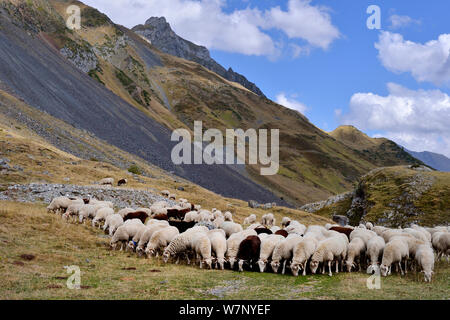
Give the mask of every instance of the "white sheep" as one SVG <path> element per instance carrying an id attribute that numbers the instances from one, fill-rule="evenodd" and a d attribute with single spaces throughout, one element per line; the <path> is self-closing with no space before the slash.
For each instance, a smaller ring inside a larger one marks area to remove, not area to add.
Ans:
<path id="1" fill-rule="evenodd" d="M 437 254 L 438 261 L 443 256 L 447 256 L 447 261 L 449 260 L 450 250 L 450 232 L 445 232 L 439 231 L 432 234 L 432 244 L 435 249 L 436 250 L 438 255 Z"/>
<path id="2" fill-rule="evenodd" d="M 273 214 L 271 213 L 267 213 L 262 216 L 261 223 L 263 225 L 270 228 L 271 226 L 275 225 L 276 219 L 275 219 Z"/>
<path id="3" fill-rule="evenodd" d="M 272 234 L 268 236 L 261 240 L 260 252 L 260 256 L 258 262 L 257 260 L 258 267 L 259 265 L 260 272 L 264 272 L 266 268 L 268 262 L 272 255 L 275 248 L 280 242 L 285 240 L 285 239 L 282 235 L 278 235 Z"/>
<path id="4" fill-rule="evenodd" d="M 290 222 L 288 226 L 283 229 L 289 233 L 287 234 L 297 234 L 301 236 L 303 236 L 306 230 L 307 230 L 306 226 L 305 226 L 297 221 L 294 220 Z"/>
<path id="5" fill-rule="evenodd" d="M 137 234 L 141 229 L 145 227 L 142 223 L 142 221 L 140 224 L 137 222 L 133 222 L 130 220 L 126 220 L 125 223 L 116 230 L 110 241 L 110 247 L 114 250 L 119 242 L 120 242 L 121 246 L 120 245 L 120 249 L 122 252 L 124 246 L 127 242 Z M 140 219 L 135 219 L 138 220 Z"/>
<path id="6" fill-rule="evenodd" d="M 289 217 L 283 217 L 281 223 L 281 227 L 284 228 L 290 224 L 291 220 Z"/>
<path id="7" fill-rule="evenodd" d="M 366 246 L 364 242 L 361 238 L 357 237 L 355 237 L 348 245 L 346 265 L 348 273 L 349 272 L 353 269 L 351 268 L 356 267 L 355 262 L 356 260 L 358 263 L 358 270 L 361 271 L 361 263 L 362 257 L 364 254 L 366 250 Z"/>
<path id="8" fill-rule="evenodd" d="M 217 264 L 219 265 L 222 270 L 224 270 L 225 255 L 227 250 L 227 243 L 226 238 L 225 231 L 221 229 L 215 229 L 207 231 L 207 235 L 211 242 L 212 253 L 213 252 L 215 256 L 215 263 L 217 268 Z"/>
<path id="9" fill-rule="evenodd" d="M 122 216 L 119 214 L 114 214 L 110 215 L 105 218 L 105 222 L 103 228 L 104 232 L 108 231 L 110 236 L 112 236 L 117 229 L 119 227 L 124 224 L 122 223 L 124 222 Z"/>
<path id="10" fill-rule="evenodd" d="M 293 248 L 304 239 L 301 236 L 296 234 L 291 234 L 286 238 L 282 241 L 277 244 L 272 254 L 272 260 L 270 264 L 274 273 L 277 273 L 282 261 L 283 263 L 282 274 L 285 274 L 286 263 L 292 258 L 293 254 Z"/>
<path id="11" fill-rule="evenodd" d="M 376 233 L 370 230 L 358 228 L 356 228 L 351 232 L 349 237 L 351 242 L 354 238 L 360 237 L 363 240 L 366 246 L 369 240 L 377 235 Z"/>
<path id="12" fill-rule="evenodd" d="M 96 209 L 97 209 L 95 205 L 87 204 L 86 203 L 79 211 L 79 223 L 83 223 L 86 219 L 90 218 L 93 219 L 95 215 Z"/>
<path id="13" fill-rule="evenodd" d="M 325 273 L 325 267 L 328 262 L 329 276 L 332 276 L 331 265 L 333 261 L 336 261 L 336 273 L 340 272 L 339 271 L 339 261 L 344 261 L 346 257 L 347 253 L 347 247 L 348 243 L 342 238 L 344 237 L 336 236 L 324 240 L 319 243 L 317 248 L 311 258 L 310 265 L 311 272 L 315 274 L 320 263 L 323 263 L 322 273 Z"/>
<path id="14" fill-rule="evenodd" d="M 228 211 L 227 210 L 224 214 L 224 219 L 225 221 L 229 221 L 233 222 L 233 220 L 232 213 Z"/>
<path id="15" fill-rule="evenodd" d="M 365 225 L 368 230 L 373 230 L 374 226 L 371 222 L 367 222 Z"/>
<path id="16" fill-rule="evenodd" d="M 397 263 L 400 269 L 402 275 L 404 274 L 402 268 L 401 263 L 403 259 L 408 259 L 409 257 L 409 252 L 407 243 L 404 239 L 396 238 L 386 244 L 383 254 L 382 261 L 380 269 L 382 276 L 386 276 L 391 274 L 391 266 L 393 263 Z M 405 261 L 405 270 L 406 268 L 406 260 Z"/>
<path id="17" fill-rule="evenodd" d="M 379 236 L 375 236 L 368 241 L 367 246 L 366 254 L 369 258 L 370 264 L 368 268 L 367 273 L 372 273 L 372 272 L 378 265 L 382 256 L 385 246 L 385 242 L 383 238 Z"/>
<path id="18" fill-rule="evenodd" d="M 168 190 L 162 190 L 161 192 L 161 196 L 162 195 L 166 197 L 169 197 L 170 193 Z"/>
<path id="19" fill-rule="evenodd" d="M 251 215 L 244 219 L 244 223 L 242 224 L 246 225 L 250 225 L 256 222 L 256 216 L 255 214 L 251 214 Z"/>
<path id="20" fill-rule="evenodd" d="M 147 229 L 146 227 L 141 235 L 140 234 L 139 240 L 136 245 L 136 253 L 140 256 L 144 254 L 144 252 L 147 254 L 147 258 L 151 256 L 147 253 L 146 248 L 147 245 L 154 233 L 160 230 L 168 227 L 167 225 L 155 224 L 150 224 L 152 225 L 147 225 Z"/>
<path id="21" fill-rule="evenodd" d="M 210 211 L 206 210 L 201 210 L 198 214 L 198 222 L 210 222 L 214 220 L 214 216 L 213 215 Z"/>
<path id="22" fill-rule="evenodd" d="M 109 178 L 104 178 L 99 181 L 99 184 L 102 185 L 113 185 L 114 183 L 114 178 L 108 177 Z"/>
<path id="23" fill-rule="evenodd" d="M 67 218 L 72 217 L 79 216 L 79 212 L 81 209 L 85 204 L 83 203 L 70 204 L 63 216 L 64 219 L 69 219 Z"/>
<path id="24" fill-rule="evenodd" d="M 108 207 L 100 207 L 96 212 L 95 216 L 92 221 L 92 226 L 95 227 L 98 222 L 99 224 L 99 229 L 100 227 L 100 222 L 105 220 L 109 215 L 113 215 L 114 214 L 114 210 Z"/>
<path id="25" fill-rule="evenodd" d="M 226 257 L 228 261 L 230 264 L 230 268 L 233 269 L 236 261 L 236 257 L 238 252 L 240 243 L 247 237 L 253 235 L 257 235 L 256 231 L 252 229 L 247 229 L 231 234 L 230 236 L 227 240 L 227 246 Z"/>
<path id="26" fill-rule="evenodd" d="M 222 229 L 225 231 L 227 239 L 228 238 L 233 234 L 236 233 L 243 231 L 243 229 L 241 225 L 237 223 L 229 221 L 225 221 L 220 225 L 220 229 Z"/>
<path id="27" fill-rule="evenodd" d="M 293 256 L 290 268 L 294 276 L 298 276 L 299 269 L 303 269 L 303 276 L 307 275 L 306 274 L 306 266 L 307 262 L 316 250 L 317 246 L 319 242 L 317 241 L 315 237 L 309 236 L 305 236 L 302 241 L 295 246 L 293 250 Z"/>
<path id="28" fill-rule="evenodd" d="M 201 233 L 194 233 L 194 235 L 192 238 L 192 248 L 193 248 L 200 266 L 201 269 L 204 262 L 208 267 L 210 269 L 212 268 L 211 247 L 211 242 L 208 236 L 204 233 L 199 232 Z"/>
<path id="29" fill-rule="evenodd" d="M 84 204 L 84 201 L 81 199 L 77 199 L 73 200 L 67 197 L 63 196 L 60 197 L 57 197 L 53 199 L 47 208 L 48 213 L 49 212 L 58 213 L 62 213 L 66 211 L 69 206 L 73 204 Z"/>
<path id="30" fill-rule="evenodd" d="M 213 219 L 222 218 L 224 218 L 224 215 L 221 211 L 216 209 L 217 210 L 212 211 L 213 217 Z"/>
<path id="31" fill-rule="evenodd" d="M 128 213 L 133 212 L 137 211 L 131 208 L 124 208 L 120 210 L 119 209 L 118 213 L 123 219 Z"/>
<path id="32" fill-rule="evenodd" d="M 148 242 L 147 246 L 145 250 L 147 257 L 157 255 L 160 250 L 164 250 L 169 244 L 179 233 L 178 229 L 172 226 L 168 226 L 170 227 L 161 228 L 155 231 Z"/>
<path id="33" fill-rule="evenodd" d="M 417 263 L 421 269 L 421 272 L 424 272 L 424 278 L 425 282 L 431 282 L 433 272 L 434 268 L 434 254 L 433 249 L 429 246 L 425 244 L 426 245 L 420 245 L 416 252 L 416 254 L 415 258 L 417 262 Z"/>

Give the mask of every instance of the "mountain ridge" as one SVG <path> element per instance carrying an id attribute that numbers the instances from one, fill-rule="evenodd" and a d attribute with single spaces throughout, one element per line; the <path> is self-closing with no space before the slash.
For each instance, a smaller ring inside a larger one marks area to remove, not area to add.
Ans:
<path id="1" fill-rule="evenodd" d="M 450 158 L 449 158 L 444 155 L 437 153 L 427 151 L 419 152 L 412 151 L 405 149 L 406 151 L 416 158 L 420 160 L 435 169 L 441 171 L 446 172 L 450 172 Z"/>

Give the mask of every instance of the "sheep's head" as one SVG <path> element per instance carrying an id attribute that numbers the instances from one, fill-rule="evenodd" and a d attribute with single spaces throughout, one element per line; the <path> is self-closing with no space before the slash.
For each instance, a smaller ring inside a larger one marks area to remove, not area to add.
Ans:
<path id="1" fill-rule="evenodd" d="M 431 282 L 433 271 L 422 271 L 424 274 L 424 278 L 425 282 Z"/>
<path id="2" fill-rule="evenodd" d="M 382 264 L 380 268 L 381 274 L 382 276 L 386 277 L 388 273 L 389 269 L 389 266 L 388 266 L 384 264 Z"/>
<path id="3" fill-rule="evenodd" d="M 298 264 L 291 264 L 290 268 L 292 273 L 294 276 L 298 276 L 300 269 L 300 265 Z"/>
<path id="4" fill-rule="evenodd" d="M 210 258 L 208 258 L 203 261 L 207 266 L 209 269 L 212 269 L 212 259 Z"/>
<path id="5" fill-rule="evenodd" d="M 166 250 L 165 250 L 162 256 L 163 256 L 163 259 L 164 263 L 167 263 L 170 258 L 171 255 L 170 252 L 169 252 Z"/>
<path id="6" fill-rule="evenodd" d="M 141 245 L 136 247 L 136 253 L 139 255 L 137 256 L 141 256 L 145 253 L 144 250 L 145 250 L 143 246 Z"/>
<path id="7" fill-rule="evenodd" d="M 315 260 L 311 260 L 310 264 L 310 268 L 312 273 L 315 274 L 319 266 L 319 261 Z"/>
<path id="8" fill-rule="evenodd" d="M 116 249 L 117 245 L 118 242 L 114 238 L 110 240 L 110 248 L 114 250 Z"/>
<path id="9" fill-rule="evenodd" d="M 129 241 L 128 245 L 127 246 L 127 250 L 129 250 L 134 251 L 135 247 L 135 243 L 133 241 Z"/>
<path id="10" fill-rule="evenodd" d="M 243 270 L 243 268 L 244 260 L 239 260 L 238 263 L 239 272 L 242 272 Z"/>
<path id="11" fill-rule="evenodd" d="M 222 271 L 223 269 L 224 271 L 224 266 L 225 260 L 224 258 L 218 258 L 216 259 Z"/>
<path id="12" fill-rule="evenodd" d="M 235 265 L 236 259 L 233 257 L 229 257 L 228 260 L 230 264 L 230 268 L 233 269 L 234 267 L 234 263 Z"/>
<path id="13" fill-rule="evenodd" d="M 345 263 L 347 270 L 347 272 L 351 272 L 352 268 L 355 268 L 356 266 L 354 262 L 349 260 L 348 259 Z"/>
<path id="14" fill-rule="evenodd" d="M 277 273 L 280 265 L 280 262 L 278 262 L 272 261 L 271 264 L 272 269 L 274 273 Z"/>
<path id="15" fill-rule="evenodd" d="M 266 265 L 267 261 L 260 260 L 259 259 L 257 263 L 259 267 L 261 273 L 265 271 L 266 267 Z"/>

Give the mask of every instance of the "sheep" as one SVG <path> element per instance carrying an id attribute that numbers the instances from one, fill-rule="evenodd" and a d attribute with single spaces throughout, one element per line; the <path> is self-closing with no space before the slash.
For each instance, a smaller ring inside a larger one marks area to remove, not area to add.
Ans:
<path id="1" fill-rule="evenodd" d="M 110 178 L 104 178 L 99 181 L 99 184 L 102 185 L 111 185 L 111 187 L 114 183 L 114 178 L 108 177 Z"/>
<path id="2" fill-rule="evenodd" d="M 135 210 L 131 208 L 124 208 L 120 210 L 119 209 L 118 214 L 122 216 L 123 219 L 128 213 L 136 211 L 137 210 Z"/>
<path id="3" fill-rule="evenodd" d="M 385 246 L 385 242 L 383 238 L 379 236 L 375 236 L 368 241 L 367 246 L 366 254 L 370 260 L 370 264 L 368 269 L 367 272 L 371 274 L 374 269 L 374 268 L 378 266 L 380 259 L 382 256 Z"/>
<path id="4" fill-rule="evenodd" d="M 415 224 L 412 224 L 411 227 L 412 229 L 422 232 L 426 237 L 429 242 L 431 242 L 432 238 L 432 236 L 430 232 L 423 227 L 421 227 Z"/>
<path id="5" fill-rule="evenodd" d="M 108 215 L 105 219 L 105 223 L 103 227 L 104 232 L 108 231 L 110 236 L 112 236 L 116 230 L 116 229 L 122 225 L 123 225 L 123 219 L 121 215 L 119 214 L 111 214 L 113 215 Z"/>
<path id="6" fill-rule="evenodd" d="M 254 229 L 257 233 L 258 234 L 264 233 L 268 234 L 272 234 L 273 233 L 270 229 L 263 227 L 259 227 Z"/>
<path id="7" fill-rule="evenodd" d="M 67 209 L 70 205 L 77 204 L 84 204 L 84 201 L 81 199 L 76 199 L 74 200 L 64 196 L 62 196 L 53 199 L 47 208 L 48 213 L 49 212 L 58 213 L 65 213 Z"/>
<path id="8" fill-rule="evenodd" d="M 381 236 L 384 231 L 388 230 L 388 228 L 381 226 L 375 226 L 372 228 L 372 232 L 373 231 L 379 236 Z"/>
<path id="9" fill-rule="evenodd" d="M 187 212 L 183 219 L 183 221 L 188 222 L 193 222 L 191 221 L 197 222 L 199 221 L 199 217 L 198 212 L 194 211 Z"/>
<path id="10" fill-rule="evenodd" d="M 267 264 L 273 253 L 273 251 L 278 244 L 280 242 L 284 240 L 285 239 L 283 236 L 279 235 L 273 235 L 273 234 L 268 236 L 261 241 L 261 247 L 259 259 L 257 262 L 258 265 L 261 273 L 265 271 Z"/>
<path id="11" fill-rule="evenodd" d="M 162 196 L 169 197 L 170 193 L 168 190 L 162 190 L 161 193 Z"/>
<path id="12" fill-rule="evenodd" d="M 129 181 L 125 178 L 118 180 L 117 186 L 121 186 L 127 184 L 128 182 Z"/>
<path id="13" fill-rule="evenodd" d="M 241 225 L 230 221 L 225 221 L 220 225 L 220 229 L 222 229 L 225 231 L 227 239 L 228 238 L 233 234 L 236 233 L 243 231 L 243 229 Z"/>
<path id="14" fill-rule="evenodd" d="M 374 232 L 366 229 L 362 229 L 356 228 L 350 234 L 350 238 L 349 236 L 350 241 L 357 237 L 361 238 L 364 242 L 367 247 L 367 242 L 372 238 L 378 235 Z"/>
<path id="15" fill-rule="evenodd" d="M 365 224 L 360 223 L 358 227 L 358 228 L 363 229 L 367 229 L 365 225 Z"/>
<path id="16" fill-rule="evenodd" d="M 402 231 L 408 234 L 410 234 L 416 238 L 423 241 L 428 242 L 429 242 L 429 240 L 425 233 L 421 231 L 411 228 L 406 228 Z"/>
<path id="17" fill-rule="evenodd" d="M 297 221 L 293 220 L 294 221 L 290 221 L 289 225 L 284 228 L 284 230 L 288 232 L 290 234 L 297 234 L 303 236 L 306 230 L 307 230 L 306 226 L 305 226 Z"/>
<path id="18" fill-rule="evenodd" d="M 114 214 L 114 210 L 108 207 L 103 207 L 96 211 L 96 213 L 95 216 L 92 221 L 92 226 L 95 227 L 97 223 L 98 223 L 105 220 L 109 215 L 113 215 Z M 99 223 L 99 227 L 100 229 L 100 225 Z"/>
<path id="19" fill-rule="evenodd" d="M 232 213 L 228 211 L 227 210 L 224 214 L 224 219 L 225 221 L 229 221 L 233 222 Z"/>
<path id="20" fill-rule="evenodd" d="M 92 218 L 94 218 L 96 209 L 96 206 L 89 204 L 85 204 L 79 211 L 79 223 L 83 223 L 85 219 Z"/>
<path id="21" fill-rule="evenodd" d="M 364 242 L 361 238 L 357 237 L 356 237 L 349 243 L 347 253 L 346 267 L 348 272 L 351 272 L 352 268 L 355 267 L 355 260 L 358 261 L 358 270 L 361 271 L 361 267 L 362 257 L 364 255 L 366 248 L 366 246 Z"/>
<path id="22" fill-rule="evenodd" d="M 225 221 L 223 217 L 219 217 L 217 218 L 213 221 L 213 225 L 214 224 L 216 228 L 220 228 L 220 227 Z"/>
<path id="23" fill-rule="evenodd" d="M 139 239 L 136 244 L 136 253 L 140 256 L 141 256 L 145 253 L 147 253 L 146 251 L 146 247 L 151 238 L 155 232 L 165 228 L 168 228 L 170 226 L 158 224 L 150 224 L 152 225 L 147 225 L 146 227 L 140 235 Z M 134 249 L 134 242 L 133 245 L 129 247 Z M 133 241 L 137 240 L 137 237 L 132 239 Z M 149 257 L 148 253 L 147 256 L 148 257 Z"/>
<path id="24" fill-rule="evenodd" d="M 373 230 L 374 226 L 371 222 L 366 222 L 365 227 L 366 225 L 366 229 L 371 230 Z"/>
<path id="25" fill-rule="evenodd" d="M 169 218 L 167 214 L 159 214 L 152 216 L 152 219 L 156 220 L 167 221 L 169 220 Z"/>
<path id="26" fill-rule="evenodd" d="M 390 241 L 390 239 L 403 233 L 403 231 L 399 229 L 386 229 L 386 230 L 382 232 L 380 236 L 382 236 L 386 243 Z"/>
<path id="27" fill-rule="evenodd" d="M 348 238 L 350 241 L 350 235 L 354 230 L 350 228 L 343 227 L 337 226 L 333 226 L 329 228 L 329 230 L 336 231 L 340 233 L 341 233 L 345 234 Z"/>
<path id="28" fill-rule="evenodd" d="M 417 250 L 415 258 L 417 262 L 417 263 L 422 270 L 420 271 L 424 273 L 424 278 L 425 282 L 431 282 L 433 272 L 434 268 L 434 254 L 433 249 L 429 246 L 425 244 L 426 245 L 420 245 Z"/>
<path id="29" fill-rule="evenodd" d="M 227 259 L 230 264 L 230 268 L 233 270 L 240 243 L 247 237 L 251 235 L 257 235 L 256 231 L 252 229 L 247 229 L 245 230 L 231 234 L 231 235 L 227 240 L 227 248 L 226 255 Z"/>
<path id="30" fill-rule="evenodd" d="M 303 276 L 307 275 L 306 274 L 306 266 L 307 262 L 317 249 L 318 241 L 313 237 L 309 236 L 305 236 L 301 242 L 297 243 L 293 250 L 293 256 L 290 267 L 291 271 L 294 276 L 298 276 L 299 269 L 303 269 Z"/>
<path id="31" fill-rule="evenodd" d="M 328 261 L 329 276 L 332 276 L 331 265 L 333 261 L 336 261 L 336 273 L 340 272 L 339 271 L 339 261 L 344 261 L 346 257 L 347 253 L 347 244 L 345 240 L 347 239 L 344 234 L 343 237 L 337 236 L 325 239 L 319 243 L 317 248 L 311 258 L 310 267 L 313 274 L 315 274 L 320 263 L 322 262 L 323 266 L 322 273 L 325 273 L 325 266 Z"/>
<path id="32" fill-rule="evenodd" d="M 212 210 L 213 218 L 214 220 L 220 218 L 224 218 L 224 214 L 219 210 L 214 210 L 213 212 Z M 233 221 L 231 220 L 233 219 L 229 220 L 229 221 Z M 225 218 L 224 220 L 226 220 Z"/>
<path id="33" fill-rule="evenodd" d="M 192 238 L 195 233 L 193 232 L 184 232 L 177 235 L 171 240 L 169 244 L 164 250 L 162 255 L 164 263 L 167 263 L 171 257 L 179 257 L 182 253 L 187 259 L 188 263 L 191 263 L 188 256 L 188 252 L 192 250 Z M 176 263 L 178 263 L 178 259 L 177 261 Z"/>
<path id="34" fill-rule="evenodd" d="M 291 219 L 288 217 L 283 217 L 281 223 L 281 227 L 284 228 L 288 226 L 291 222 Z"/>
<path id="35" fill-rule="evenodd" d="M 380 269 L 382 276 L 386 276 L 391 274 L 391 265 L 397 262 L 400 269 L 402 275 L 404 275 L 401 265 L 402 259 L 409 259 L 409 253 L 408 246 L 405 240 L 398 238 L 396 238 L 386 244 L 383 254 L 382 261 Z"/>
<path id="36" fill-rule="evenodd" d="M 246 225 L 250 225 L 256 222 L 256 216 L 255 214 L 251 214 L 251 215 L 244 219 L 244 220 L 243 224 Z"/>
<path id="37" fill-rule="evenodd" d="M 213 221 L 214 217 L 212 213 L 210 211 L 206 210 L 201 210 L 198 215 L 198 222 L 202 221 L 206 222 L 210 222 Z"/>
<path id="38" fill-rule="evenodd" d="M 272 260 L 270 264 L 274 273 L 277 273 L 281 263 L 281 261 L 285 261 L 283 263 L 282 274 L 285 274 L 285 270 L 287 261 L 291 260 L 293 254 L 293 250 L 296 245 L 302 241 L 304 241 L 302 237 L 296 234 L 291 234 L 277 245 L 274 250 L 272 256 Z"/>
<path id="39" fill-rule="evenodd" d="M 243 272 L 243 266 L 244 262 L 248 263 L 251 269 L 254 262 L 258 261 L 260 254 L 260 249 L 261 241 L 259 237 L 254 235 L 250 235 L 240 242 L 238 250 L 237 256 L 239 272 Z"/>
<path id="40" fill-rule="evenodd" d="M 148 242 L 147 246 L 145 250 L 147 257 L 152 256 L 157 254 L 159 250 L 164 250 L 169 244 L 179 233 L 178 228 L 170 226 L 168 227 L 160 228 L 155 231 Z"/>
<path id="41" fill-rule="evenodd" d="M 227 250 L 227 243 L 224 230 L 220 229 L 213 229 L 215 230 L 210 230 L 206 233 L 209 238 L 211 243 L 211 249 L 215 256 L 215 262 L 217 268 L 217 264 L 219 265 L 222 270 L 224 270 L 225 255 Z"/>
<path id="42" fill-rule="evenodd" d="M 185 215 L 192 210 L 190 209 L 192 208 L 183 208 L 179 206 L 176 206 L 172 208 L 167 208 L 167 213 L 168 218 L 172 218 L 180 220 L 183 220 Z"/>
<path id="43" fill-rule="evenodd" d="M 192 245 L 191 245 L 199 261 L 200 268 L 202 268 L 203 263 L 205 263 L 210 270 L 212 268 L 211 247 L 211 242 L 208 236 L 204 233 L 199 232 L 201 233 L 192 233 L 194 234 L 192 238 Z"/>
<path id="44" fill-rule="evenodd" d="M 147 212 L 143 211 L 135 211 L 127 213 L 123 218 L 125 222 L 126 221 L 130 219 L 134 219 L 136 218 L 141 220 L 143 224 L 144 224 L 146 220 L 149 216 Z"/>
<path id="45" fill-rule="evenodd" d="M 123 250 L 123 246 L 132 238 L 143 228 L 145 228 L 145 227 L 142 223 L 136 222 L 132 222 L 128 223 L 125 223 L 116 230 L 110 241 L 110 248 L 115 249 L 117 245 L 117 243 L 121 242 L 121 251 Z"/>
<path id="46" fill-rule="evenodd" d="M 281 235 L 286 238 L 287 238 L 289 234 L 288 233 L 286 230 L 283 230 L 281 229 L 277 231 L 273 234 Z"/>
<path id="47" fill-rule="evenodd" d="M 445 232 L 439 231 L 432 234 L 432 244 L 438 254 L 437 255 L 438 261 L 443 255 L 447 256 L 447 261 L 449 260 L 450 250 L 450 232 Z"/>
<path id="48" fill-rule="evenodd" d="M 276 219 L 275 219 L 273 214 L 272 213 L 268 213 L 264 215 L 263 215 L 261 220 L 261 224 L 266 226 L 269 227 L 273 227 L 271 226 L 275 225 Z"/>
<path id="49" fill-rule="evenodd" d="M 184 233 L 186 231 L 194 227 L 197 222 L 193 221 L 189 222 L 181 221 L 175 221 L 171 220 L 167 222 L 170 224 L 168 225 L 176 227 L 179 231 L 180 233 Z"/>
<path id="50" fill-rule="evenodd" d="M 63 218 L 67 219 L 70 217 L 78 216 L 79 215 L 79 211 L 86 205 L 83 203 L 70 204 L 66 211 L 63 215 Z"/>

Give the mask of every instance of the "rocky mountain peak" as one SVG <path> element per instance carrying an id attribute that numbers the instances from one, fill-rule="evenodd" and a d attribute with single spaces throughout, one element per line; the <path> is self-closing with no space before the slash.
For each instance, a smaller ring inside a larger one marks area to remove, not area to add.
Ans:
<path id="1" fill-rule="evenodd" d="M 165 17 L 150 17 L 145 23 L 144 25 L 135 26 L 132 30 L 149 40 L 153 45 L 163 52 L 188 60 L 198 63 L 228 80 L 236 82 L 258 95 L 264 96 L 261 90 L 253 83 L 247 80 L 246 77 L 233 71 L 231 67 L 227 70 L 213 59 L 211 58 L 209 50 L 206 47 L 195 44 L 177 35 L 172 29 L 170 25 L 166 20 Z"/>

